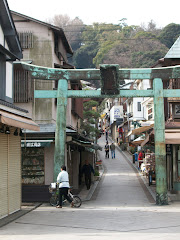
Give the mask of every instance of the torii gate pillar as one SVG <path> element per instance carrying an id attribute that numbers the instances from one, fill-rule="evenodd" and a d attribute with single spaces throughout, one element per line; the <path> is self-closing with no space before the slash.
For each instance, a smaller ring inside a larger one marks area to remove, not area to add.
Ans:
<path id="1" fill-rule="evenodd" d="M 57 101 L 57 112 L 56 123 L 55 144 L 54 163 L 54 180 L 56 183 L 58 174 L 60 172 L 61 166 L 65 164 L 65 155 L 66 131 L 66 116 L 67 102 L 67 98 L 68 84 L 67 80 L 59 80 L 58 82 Z"/>
<path id="2" fill-rule="evenodd" d="M 156 172 L 156 204 L 159 205 L 164 205 L 168 204 L 167 190 L 167 186 L 166 165 L 166 158 L 165 137 L 165 128 L 164 107 L 163 85 L 163 84 L 161 79 L 157 78 L 156 77 L 153 81 L 154 99 L 154 117 L 155 143 L 155 152 Z"/>

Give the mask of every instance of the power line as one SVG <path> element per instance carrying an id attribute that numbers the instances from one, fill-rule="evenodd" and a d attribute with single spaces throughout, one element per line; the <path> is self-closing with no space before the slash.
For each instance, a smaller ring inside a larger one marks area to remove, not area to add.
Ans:
<path id="1" fill-rule="evenodd" d="M 155 40 L 159 41 L 159 39 L 155 37 L 150 37 L 152 38 L 126 38 L 110 39 L 76 39 L 72 40 L 68 39 L 69 42 L 78 42 L 76 41 L 83 42 L 96 42 L 100 41 L 101 42 L 116 41 L 135 41 L 150 40 Z M 38 40 L 33 43 L 44 42 L 54 42 L 50 40 Z M 165 38 L 168 39 L 173 39 L 171 38 Z"/>
<path id="2" fill-rule="evenodd" d="M 107 28 L 109 29 L 105 28 L 104 29 L 100 28 L 88 29 L 74 30 L 67 30 L 63 29 L 63 30 L 65 33 L 70 32 L 74 32 L 72 33 L 76 32 L 78 33 L 89 32 L 93 32 L 104 31 L 108 31 L 106 32 L 111 31 L 119 31 L 118 27 L 116 28 Z M 25 29 L 24 27 L 19 27 L 18 30 L 21 29 Z M 142 30 L 146 33 L 146 32 L 150 32 L 148 31 Z M 43 32 L 38 32 L 39 34 L 41 33 L 45 33 Z M 118 32 L 120 33 L 122 32 L 123 34 L 123 31 Z M 24 30 L 26 31 L 28 30 Z"/>

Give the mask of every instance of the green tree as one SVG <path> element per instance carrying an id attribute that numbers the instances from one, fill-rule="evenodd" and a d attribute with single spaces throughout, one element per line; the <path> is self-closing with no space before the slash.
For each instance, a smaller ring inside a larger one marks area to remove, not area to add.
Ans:
<path id="1" fill-rule="evenodd" d="M 75 53 L 73 58 L 73 62 L 77 69 L 78 68 L 82 69 L 85 68 L 93 68 L 96 66 L 93 63 L 93 59 L 96 55 L 98 50 L 97 51 L 97 47 L 96 43 L 92 43 L 90 44 L 86 44 L 81 46 Z"/>
<path id="2" fill-rule="evenodd" d="M 152 67 L 157 60 L 165 55 L 168 50 L 165 45 L 160 42 L 156 35 L 155 35 L 151 32 L 144 31 L 143 29 L 139 28 L 133 28 L 133 32 L 131 32 L 131 38 L 118 41 L 116 43 L 112 49 L 104 56 L 102 63 L 104 63 L 109 64 L 113 62 L 120 65 L 121 68 L 129 68 Z"/>
<path id="3" fill-rule="evenodd" d="M 157 28 L 156 24 L 152 19 L 147 25 L 135 26 L 134 25 L 128 26 L 124 17 L 116 24 L 94 23 L 92 25 L 86 26 L 79 18 L 71 19 L 66 15 L 56 15 L 51 23 L 63 28 L 71 45 L 74 52 L 73 58 L 68 60 L 77 68 L 99 68 L 99 64 L 119 64 L 121 68 L 146 67 L 151 67 L 160 58 L 164 56 L 180 34 L 180 25 L 172 23 L 161 29 Z M 96 87 L 99 87 L 96 82 Z"/>
<path id="4" fill-rule="evenodd" d="M 75 52 L 81 47 L 82 43 L 82 33 L 85 26 L 82 20 L 77 17 L 73 19 L 71 19 L 68 15 L 64 14 L 66 15 L 58 14 L 60 15 L 55 15 L 53 18 L 48 20 L 48 22 L 63 29 L 70 44 L 73 51 Z M 74 64 L 74 57 L 72 59 L 68 59 L 71 64 Z"/>
<path id="5" fill-rule="evenodd" d="M 177 39 L 179 37 L 180 33 L 180 24 L 170 23 L 170 24 L 163 28 L 162 31 L 159 36 L 159 40 L 168 48 L 172 48 L 171 47 Z"/>
<path id="6" fill-rule="evenodd" d="M 134 52 L 131 57 L 133 64 L 134 62 L 133 67 L 136 68 L 143 68 L 152 67 L 155 63 L 156 61 L 162 57 L 162 53 L 164 56 L 164 52 L 157 50 L 153 51 L 148 51 L 144 52 L 138 51 L 140 52 Z"/>
<path id="7" fill-rule="evenodd" d="M 83 132 L 86 132 L 86 135 L 90 138 L 97 138 L 99 136 L 100 132 L 97 128 L 97 122 L 100 116 L 101 115 L 97 112 L 98 102 L 93 100 L 89 100 L 91 101 L 86 102 L 83 104 L 84 110 L 83 115 L 84 113 L 84 119 L 82 123 L 81 124 L 81 128 Z"/>
<path id="8" fill-rule="evenodd" d="M 101 61 L 105 54 L 111 49 L 114 44 L 114 43 L 122 28 L 122 24 L 117 25 L 100 23 L 95 23 L 91 26 L 87 26 L 83 29 L 82 38 L 82 46 L 76 52 L 74 58 L 74 62 L 77 68 L 91 67 L 90 68 L 97 66 Z"/>

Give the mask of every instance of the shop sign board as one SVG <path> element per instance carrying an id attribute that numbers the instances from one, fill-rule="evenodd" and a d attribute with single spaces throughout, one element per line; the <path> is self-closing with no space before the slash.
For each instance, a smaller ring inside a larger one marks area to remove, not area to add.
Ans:
<path id="1" fill-rule="evenodd" d="M 118 122 L 119 121 L 123 122 L 124 121 L 123 114 L 123 106 L 113 106 L 110 111 L 110 124 L 112 124 L 115 120 L 116 122 L 118 118 Z"/>
<path id="2" fill-rule="evenodd" d="M 28 141 L 28 139 L 26 143 L 26 141 L 21 141 L 21 147 L 50 147 L 51 142 L 53 142 L 53 140 L 45 141 Z"/>
<path id="3" fill-rule="evenodd" d="M 172 153 L 172 145 L 171 144 L 167 144 L 166 147 L 166 153 L 167 155 L 171 155 Z"/>
<path id="4" fill-rule="evenodd" d="M 41 143 L 39 142 L 30 142 L 26 143 L 21 143 L 21 147 L 41 147 Z"/>

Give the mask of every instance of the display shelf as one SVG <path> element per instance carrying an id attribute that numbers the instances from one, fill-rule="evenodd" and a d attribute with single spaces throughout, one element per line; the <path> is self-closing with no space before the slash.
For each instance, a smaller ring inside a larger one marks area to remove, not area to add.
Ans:
<path id="1" fill-rule="evenodd" d="M 23 152 L 22 165 L 22 183 L 25 184 L 43 184 L 45 180 L 44 173 L 44 149 L 42 148 L 28 148 L 30 149 L 25 149 L 27 150 Z"/>
<path id="2" fill-rule="evenodd" d="M 155 153 L 145 153 L 145 158 L 143 160 L 143 169 L 144 167 L 143 171 L 147 178 L 149 178 L 149 172 L 153 173 L 151 177 L 152 177 L 153 180 L 155 180 Z"/>
<path id="3" fill-rule="evenodd" d="M 29 166 L 27 167 L 38 166 L 44 166 L 44 164 L 40 165 L 41 164 L 33 165 L 35 164 L 28 165 L 24 165 L 23 163 L 23 166 Z"/>
<path id="4" fill-rule="evenodd" d="M 44 171 L 44 169 L 30 169 L 32 170 L 27 169 L 23 169 L 23 171 Z"/>
<path id="5" fill-rule="evenodd" d="M 36 176 L 40 177 L 38 176 L 44 176 L 44 174 L 42 175 L 32 175 L 24 174 L 21 176 L 26 177 L 38 177 Z"/>

